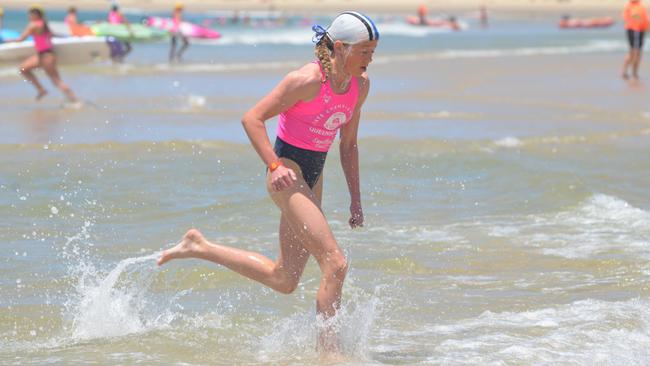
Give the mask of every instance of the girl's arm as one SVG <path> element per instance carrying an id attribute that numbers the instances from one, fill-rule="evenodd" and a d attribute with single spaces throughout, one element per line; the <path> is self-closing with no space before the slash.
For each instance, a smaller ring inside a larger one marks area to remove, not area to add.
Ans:
<path id="1" fill-rule="evenodd" d="M 35 30 L 37 26 L 34 23 L 30 22 L 26 27 L 20 37 L 13 39 L 4 40 L 5 43 L 16 42 L 21 42 L 28 38 L 31 34 L 32 35 Z"/>
<path id="2" fill-rule="evenodd" d="M 306 68 L 289 73 L 276 87 L 244 115 L 241 122 L 254 148 L 267 167 L 274 163 L 278 163 L 279 159 L 273 150 L 265 126 L 265 121 L 285 111 L 300 100 L 306 100 L 312 98 L 318 91 L 320 87 L 320 79 Z M 292 185 L 296 178 L 295 173 L 291 170 L 281 166 L 273 172 L 273 179 L 277 184 L 277 191 Z"/>
<path id="3" fill-rule="evenodd" d="M 351 120 L 342 127 L 340 137 L 341 138 L 339 147 L 341 163 L 349 190 L 351 201 L 350 208 L 351 216 L 349 223 L 352 228 L 363 226 L 363 214 L 361 204 L 359 162 L 357 139 L 361 108 L 367 97 L 370 83 L 368 78 L 364 76 L 360 85 L 359 99 Z"/>

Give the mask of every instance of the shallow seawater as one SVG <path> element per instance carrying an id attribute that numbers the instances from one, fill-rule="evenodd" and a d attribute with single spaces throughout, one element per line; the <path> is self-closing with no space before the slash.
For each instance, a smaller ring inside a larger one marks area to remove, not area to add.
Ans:
<path id="1" fill-rule="evenodd" d="M 333 321 L 347 358 L 341 364 L 426 364 L 435 365 L 510 364 L 643 365 L 649 361 L 650 199 L 646 189 L 650 184 L 650 110 L 645 84 L 627 84 L 616 77 L 625 48 L 615 29 L 590 33 L 562 33 L 540 21 L 524 28 L 522 20 L 504 20 L 485 32 L 473 27 L 464 34 L 425 33 L 389 23 L 370 70 L 372 89 L 363 112 L 359 138 L 365 228 L 353 231 L 347 226 L 349 199 L 336 145 L 330 152 L 325 171 L 324 212 L 351 265 L 341 311 Z M 64 78 L 87 103 L 80 109 L 62 108 L 54 89 L 43 103 L 32 102 L 32 90 L 8 70 L 1 75 L 0 198 L 0 364 L 261 364 L 306 365 L 323 363 L 314 348 L 318 326 L 313 305 L 320 275 L 312 259 L 295 294 L 280 295 L 212 263 L 196 260 L 176 260 L 159 269 L 154 263 L 159 251 L 177 242 L 188 228 L 196 227 L 211 240 L 276 257 L 279 213 L 264 189 L 264 167 L 247 140 L 239 121 L 244 112 L 277 83 L 287 71 L 312 59 L 309 41 L 272 45 L 271 37 L 237 28 L 224 44 L 191 46 L 184 65 L 165 65 L 166 43 L 140 44 L 126 64 L 61 67 Z M 299 27 L 273 30 L 288 39 L 302 34 Z M 281 49 L 279 59 L 269 56 L 271 48 Z M 516 37 L 517 29 L 529 37 Z"/>

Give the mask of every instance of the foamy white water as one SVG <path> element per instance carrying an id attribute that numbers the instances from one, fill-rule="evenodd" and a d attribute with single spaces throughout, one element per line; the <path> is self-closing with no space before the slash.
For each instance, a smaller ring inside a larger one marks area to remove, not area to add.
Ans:
<path id="1" fill-rule="evenodd" d="M 508 312 L 498 313 L 486 312 L 475 318 L 462 320 L 454 324 L 433 326 L 426 331 L 432 339 L 445 339 L 436 343 L 434 353 L 424 364 L 446 364 L 453 365 L 476 364 L 499 364 L 506 360 L 511 363 L 548 365 L 557 364 L 645 365 L 650 361 L 650 336 L 646 333 L 650 318 L 649 303 L 644 300 L 635 299 L 626 301 L 617 301 L 582 300 L 551 308 L 546 308 L 514 313 Z"/>
<path id="2" fill-rule="evenodd" d="M 117 264 L 105 277 L 101 277 L 88 266 L 84 266 L 86 273 L 82 273 L 76 288 L 77 294 L 70 299 L 68 311 L 72 317 L 72 337 L 79 340 L 98 338 L 116 337 L 151 330 L 164 325 L 168 325 L 173 318 L 167 309 L 162 309 L 147 294 L 155 273 L 154 264 L 157 254 L 142 257 L 125 259 Z M 135 272 L 135 276 L 130 276 L 134 266 L 145 268 Z M 122 282 L 118 282 L 122 277 Z"/>
<path id="3" fill-rule="evenodd" d="M 527 246 L 540 249 L 543 254 L 570 258 L 586 258 L 602 255 L 626 255 L 650 258 L 650 213 L 646 211 L 631 206 L 626 202 L 615 197 L 599 194 L 593 196 L 575 208 L 549 216 L 543 215 L 530 216 L 514 225 L 492 228 L 490 235 L 500 237 L 508 237 L 515 233 L 518 241 Z"/>

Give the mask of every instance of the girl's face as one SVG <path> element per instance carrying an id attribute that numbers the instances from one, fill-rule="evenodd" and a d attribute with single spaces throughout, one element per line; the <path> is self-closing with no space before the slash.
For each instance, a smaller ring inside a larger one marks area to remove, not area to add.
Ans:
<path id="1" fill-rule="evenodd" d="M 347 71 L 354 76 L 360 76 L 367 71 L 368 66 L 372 61 L 373 54 L 378 44 L 377 39 L 372 41 L 366 41 L 351 45 L 342 45 L 342 52 L 344 56 L 345 63 L 344 66 Z"/>
<path id="2" fill-rule="evenodd" d="M 29 16 L 30 21 L 36 21 L 40 19 L 40 18 L 37 13 L 33 12 L 29 12 L 28 16 Z"/>

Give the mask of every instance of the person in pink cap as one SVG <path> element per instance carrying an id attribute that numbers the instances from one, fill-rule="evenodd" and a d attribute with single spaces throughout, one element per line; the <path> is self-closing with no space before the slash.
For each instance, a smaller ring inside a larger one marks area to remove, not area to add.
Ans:
<path id="1" fill-rule="evenodd" d="M 363 227 L 364 219 L 361 201 L 357 135 L 362 107 L 368 94 L 370 83 L 367 72 L 379 39 L 379 32 L 370 18 L 358 12 L 351 11 L 339 14 L 327 29 L 314 25 L 317 60 L 287 74 L 282 81 L 243 116 L 242 124 L 254 148 L 267 168 L 266 186 L 271 198 L 281 212 L 279 230 L 279 255 L 276 261 L 257 253 L 210 242 L 196 229 L 189 230 L 178 245 L 163 252 L 157 262 L 161 265 L 174 258 L 200 258 L 222 265 L 282 293 L 289 294 L 296 289 L 309 255 L 314 256 L 321 270 L 320 286 L 316 298 L 316 312 L 323 321 L 332 318 L 340 308 L 343 284 L 348 270 L 348 262 L 331 229 L 321 208 L 323 181 L 323 168 L 328 150 L 340 132 L 340 156 L 351 199 L 349 224 L 351 228 Z M 333 328 L 325 326 L 319 332 L 318 349 L 328 354 L 340 353 L 340 344 Z M 271 144 L 264 122 L 278 115 L 279 123 L 275 145 Z"/>

